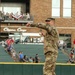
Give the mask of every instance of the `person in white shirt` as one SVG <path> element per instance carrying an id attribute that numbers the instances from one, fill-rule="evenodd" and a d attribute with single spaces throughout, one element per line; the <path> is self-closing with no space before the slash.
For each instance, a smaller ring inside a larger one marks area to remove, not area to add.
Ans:
<path id="1" fill-rule="evenodd" d="M 16 60 L 16 52 L 14 50 L 12 53 L 12 57 L 14 60 L 15 62 Z"/>
<path id="2" fill-rule="evenodd" d="M 27 20 L 30 20 L 30 14 L 28 12 L 27 14 L 26 17 L 27 15 Z"/>

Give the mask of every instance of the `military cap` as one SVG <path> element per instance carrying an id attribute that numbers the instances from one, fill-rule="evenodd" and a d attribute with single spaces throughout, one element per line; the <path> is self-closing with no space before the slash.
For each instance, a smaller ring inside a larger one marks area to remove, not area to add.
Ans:
<path id="1" fill-rule="evenodd" d="M 50 22 L 52 20 L 56 20 L 53 18 L 48 18 L 44 21 L 46 22 Z"/>

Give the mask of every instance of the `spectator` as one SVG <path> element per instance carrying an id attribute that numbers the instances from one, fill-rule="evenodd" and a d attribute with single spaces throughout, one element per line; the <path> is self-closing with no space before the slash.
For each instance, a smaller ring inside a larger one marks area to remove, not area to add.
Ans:
<path id="1" fill-rule="evenodd" d="M 7 12 L 5 16 L 5 19 L 8 20 L 9 18 L 9 13 Z"/>
<path id="2" fill-rule="evenodd" d="M 31 56 L 29 59 L 29 62 L 33 63 L 33 58 Z"/>
<path id="3" fill-rule="evenodd" d="M 30 14 L 28 12 L 27 14 L 26 17 L 27 15 L 27 20 L 30 20 Z"/>
<path id="4" fill-rule="evenodd" d="M 64 49 L 63 48 L 64 41 L 63 40 L 59 40 L 58 43 L 58 49 L 60 50 Z"/>
<path id="5" fill-rule="evenodd" d="M 11 57 L 12 55 L 12 50 L 14 49 L 12 44 L 7 47 L 7 51 Z"/>
<path id="6" fill-rule="evenodd" d="M 73 42 L 74 47 L 75 49 L 75 38 Z"/>
<path id="7" fill-rule="evenodd" d="M 0 11 L 0 19 L 4 19 L 4 12 Z"/>
<path id="8" fill-rule="evenodd" d="M 35 59 L 35 63 L 38 63 L 40 61 L 40 57 L 39 59 L 38 54 L 36 54 Z"/>
<path id="9" fill-rule="evenodd" d="M 27 20 L 27 18 L 26 13 L 23 13 L 23 20 Z"/>
<path id="10" fill-rule="evenodd" d="M 25 62 L 29 62 L 29 60 L 27 56 L 25 54 L 24 56 L 24 60 Z"/>
<path id="11" fill-rule="evenodd" d="M 0 18 L 2 16 L 2 12 L 0 10 Z"/>
<path id="12" fill-rule="evenodd" d="M 21 10 L 20 15 L 18 12 L 14 13 L 13 12 L 9 13 L 10 12 L 3 13 L 5 12 L 0 11 L 0 15 L 2 19 L 3 18 L 6 20 L 29 20 L 33 21 L 34 19 L 35 18 L 31 15 L 29 14 L 31 13 L 27 13 L 27 14 L 22 12 Z"/>
<path id="13" fill-rule="evenodd" d="M 6 51 L 10 54 L 8 55 L 12 56 L 11 51 L 13 49 L 13 45 L 14 41 L 12 38 L 10 38 L 6 40 L 6 45 L 7 43 L 6 48 L 7 46 Z"/>
<path id="14" fill-rule="evenodd" d="M 9 46 L 14 43 L 14 41 L 11 36 L 10 38 L 6 40 L 7 45 Z"/>
<path id="15" fill-rule="evenodd" d="M 67 45 L 65 41 L 63 44 L 63 49 L 66 50 L 67 49 Z"/>
<path id="16" fill-rule="evenodd" d="M 33 57 L 33 63 L 35 63 L 35 59 Z"/>
<path id="17" fill-rule="evenodd" d="M 69 62 L 71 63 L 75 63 L 74 51 L 74 48 L 72 48 L 72 49 L 69 56 Z"/>
<path id="18" fill-rule="evenodd" d="M 13 13 L 11 12 L 9 15 L 9 19 L 12 20 L 14 20 L 13 16 L 12 18 Z"/>
<path id="19" fill-rule="evenodd" d="M 24 57 L 23 52 L 20 51 L 19 54 L 19 60 L 20 62 L 24 62 Z"/>
<path id="20" fill-rule="evenodd" d="M 75 54 L 74 53 L 74 47 L 72 47 L 71 53 Z"/>
<path id="21" fill-rule="evenodd" d="M 16 52 L 14 50 L 12 53 L 12 57 L 14 60 L 15 62 L 16 60 Z"/>
<path id="22" fill-rule="evenodd" d="M 5 41 L 3 41 L 1 42 L 3 47 L 5 47 Z"/>
<path id="23" fill-rule="evenodd" d="M 30 20 L 33 21 L 34 19 L 34 17 L 31 13 L 30 15 Z"/>

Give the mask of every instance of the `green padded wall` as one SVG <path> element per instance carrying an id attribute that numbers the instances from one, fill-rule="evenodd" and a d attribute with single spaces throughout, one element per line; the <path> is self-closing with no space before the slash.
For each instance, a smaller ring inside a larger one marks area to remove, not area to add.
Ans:
<path id="1" fill-rule="evenodd" d="M 4 64 L 0 63 L 0 75 L 43 75 L 43 64 L 42 63 L 40 64 L 32 64 L 18 63 L 2 63 Z M 74 65 L 70 64 L 57 64 L 56 67 L 56 71 L 55 69 L 56 75 L 75 75 L 75 65 L 73 64 Z"/>

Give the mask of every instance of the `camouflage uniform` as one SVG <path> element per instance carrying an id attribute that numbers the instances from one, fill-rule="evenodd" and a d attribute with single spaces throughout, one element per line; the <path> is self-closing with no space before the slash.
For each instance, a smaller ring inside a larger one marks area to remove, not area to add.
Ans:
<path id="1" fill-rule="evenodd" d="M 31 24 L 31 27 L 36 27 L 46 30 L 46 35 L 44 37 L 44 49 L 45 59 L 45 63 L 43 69 L 43 71 L 44 75 L 55 75 L 55 71 L 54 73 L 55 69 L 55 65 L 58 53 L 57 43 L 59 38 L 58 33 L 55 27 L 53 26 L 51 26 L 47 24 Z"/>

